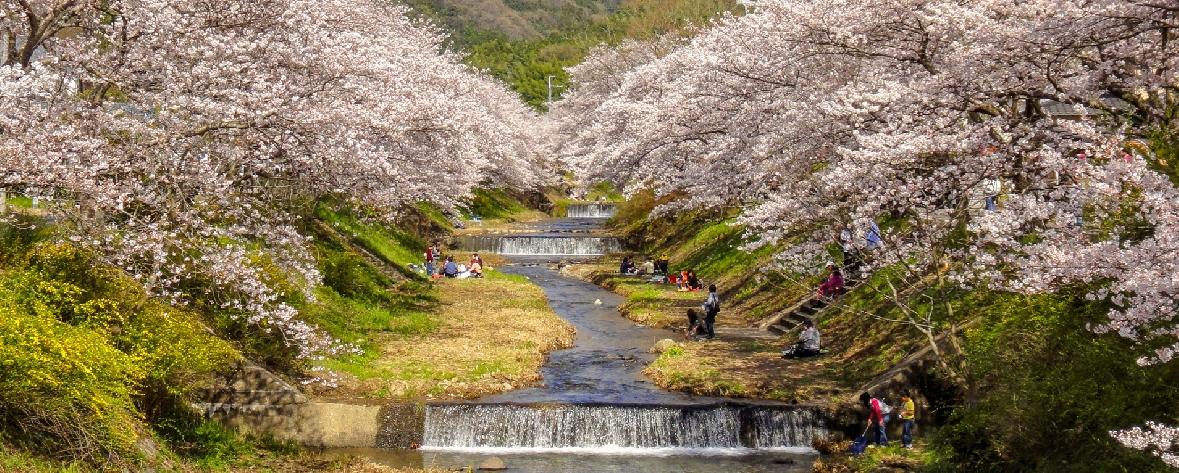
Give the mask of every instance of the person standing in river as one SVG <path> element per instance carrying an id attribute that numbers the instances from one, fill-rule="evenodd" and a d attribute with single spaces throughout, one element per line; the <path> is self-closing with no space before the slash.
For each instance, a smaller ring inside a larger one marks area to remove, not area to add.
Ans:
<path id="1" fill-rule="evenodd" d="M 704 314 L 704 327 L 707 334 L 707 338 L 711 339 L 715 338 L 715 321 L 720 309 L 720 302 L 717 293 L 717 289 L 715 285 L 709 285 L 709 295 L 701 308 Z"/>

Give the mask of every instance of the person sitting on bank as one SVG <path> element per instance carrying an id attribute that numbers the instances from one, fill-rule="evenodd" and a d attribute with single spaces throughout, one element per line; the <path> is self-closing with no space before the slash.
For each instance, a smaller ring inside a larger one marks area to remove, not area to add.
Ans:
<path id="1" fill-rule="evenodd" d="M 454 278 L 458 275 L 459 271 L 457 266 L 454 261 L 452 256 L 449 256 L 446 258 L 446 262 L 443 268 L 444 276 L 448 278 Z"/>
<path id="2" fill-rule="evenodd" d="M 633 264 L 628 256 L 623 258 L 620 264 L 619 270 L 620 274 L 631 274 L 633 268 Z"/>
<path id="3" fill-rule="evenodd" d="M 804 329 L 800 334 L 797 343 L 783 351 L 782 358 L 799 358 L 815 356 L 821 353 L 820 334 L 812 320 L 809 319 L 804 322 Z"/>
<path id="4" fill-rule="evenodd" d="M 697 312 L 693 309 L 687 309 L 688 327 L 685 332 L 685 336 L 690 339 L 696 339 L 708 335 L 704 326 L 704 318 L 699 316 Z"/>
<path id="5" fill-rule="evenodd" d="M 689 290 L 694 291 L 703 289 L 702 283 L 699 279 L 696 274 L 692 269 L 687 272 L 688 284 Z"/>
<path id="6" fill-rule="evenodd" d="M 677 281 L 677 286 L 678 290 L 682 292 L 690 290 L 689 283 L 689 271 L 685 269 L 680 271 L 679 277 Z"/>
<path id="7" fill-rule="evenodd" d="M 640 274 L 644 274 L 649 275 L 655 274 L 656 268 L 655 263 L 651 259 L 647 259 L 643 264 L 640 271 Z"/>
<path id="8" fill-rule="evenodd" d="M 483 277 L 482 265 L 480 261 L 472 261 L 469 268 L 470 276 L 474 278 L 479 278 Z"/>
<path id="9" fill-rule="evenodd" d="M 826 267 L 831 273 L 825 282 L 821 284 L 817 291 L 819 296 L 823 298 L 832 298 L 839 294 L 844 289 L 844 280 L 841 271 L 833 262 L 829 262 Z"/>
<path id="10" fill-rule="evenodd" d="M 481 267 L 484 263 L 482 259 L 479 255 L 478 253 L 472 253 L 469 263 L 469 266 L 473 266 L 478 263 Z"/>

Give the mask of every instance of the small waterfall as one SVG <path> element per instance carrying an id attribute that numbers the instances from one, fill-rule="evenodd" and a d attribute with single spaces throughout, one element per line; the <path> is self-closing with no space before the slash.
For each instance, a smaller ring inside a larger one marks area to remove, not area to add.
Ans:
<path id="1" fill-rule="evenodd" d="M 576 256 L 591 256 L 602 255 L 618 251 L 620 247 L 618 239 L 607 237 L 563 237 L 541 236 L 479 236 L 461 238 L 460 243 L 464 250 L 512 255 Z"/>
<path id="2" fill-rule="evenodd" d="M 750 449 L 809 448 L 814 437 L 824 432 L 821 419 L 810 409 L 801 408 L 716 405 L 710 406 L 544 405 L 449 404 L 427 406 L 423 447 L 446 449 Z"/>
<path id="3" fill-rule="evenodd" d="M 784 446 L 803 446 L 810 447 L 813 438 L 827 434 L 823 421 L 814 409 L 806 409 L 748 408 L 745 412 L 750 429 L 746 430 L 748 446 L 754 448 L 776 448 Z"/>
<path id="4" fill-rule="evenodd" d="M 614 216 L 616 211 L 616 206 L 613 204 L 571 204 L 566 207 L 567 211 L 567 217 L 572 218 L 609 218 Z"/>

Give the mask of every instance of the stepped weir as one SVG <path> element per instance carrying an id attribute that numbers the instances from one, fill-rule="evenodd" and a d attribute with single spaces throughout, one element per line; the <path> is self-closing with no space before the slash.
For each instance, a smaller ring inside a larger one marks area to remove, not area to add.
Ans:
<path id="1" fill-rule="evenodd" d="M 448 450 L 539 451 L 550 450 L 584 452 L 627 453 L 660 452 L 705 453 L 784 449 L 808 449 L 815 436 L 825 434 L 824 422 L 813 409 L 788 406 L 766 406 L 720 403 L 701 405 L 649 405 L 561 404 L 520 405 L 512 404 L 443 404 L 427 406 L 422 447 L 426 449 Z"/>
<path id="2" fill-rule="evenodd" d="M 515 256 L 599 256 L 619 251 L 620 245 L 616 238 L 595 236 L 564 236 L 527 235 L 523 236 L 468 236 L 460 239 L 460 246 L 465 250 Z"/>
<path id="3" fill-rule="evenodd" d="M 609 218 L 614 216 L 616 212 L 616 206 L 613 204 L 572 204 L 567 207 L 567 217 L 572 218 Z"/>

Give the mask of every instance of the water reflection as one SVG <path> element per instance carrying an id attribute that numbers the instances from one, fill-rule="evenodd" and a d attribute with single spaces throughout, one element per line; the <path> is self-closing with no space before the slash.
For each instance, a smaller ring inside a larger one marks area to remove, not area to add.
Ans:
<path id="1" fill-rule="evenodd" d="M 449 470 L 477 469 L 483 462 L 493 457 L 501 458 L 510 472 L 531 473 L 585 472 L 622 473 L 766 473 L 770 472 L 793 473 L 809 472 L 815 456 L 810 454 L 788 451 L 753 451 L 742 449 L 716 449 L 702 450 L 695 454 L 690 451 L 648 449 L 642 454 L 613 455 L 604 450 L 598 453 L 568 451 L 526 452 L 513 453 L 506 451 L 489 452 L 485 453 L 452 451 L 355 449 L 334 449 L 327 452 L 329 456 L 361 456 L 379 464 L 394 467 L 436 467 Z"/>

